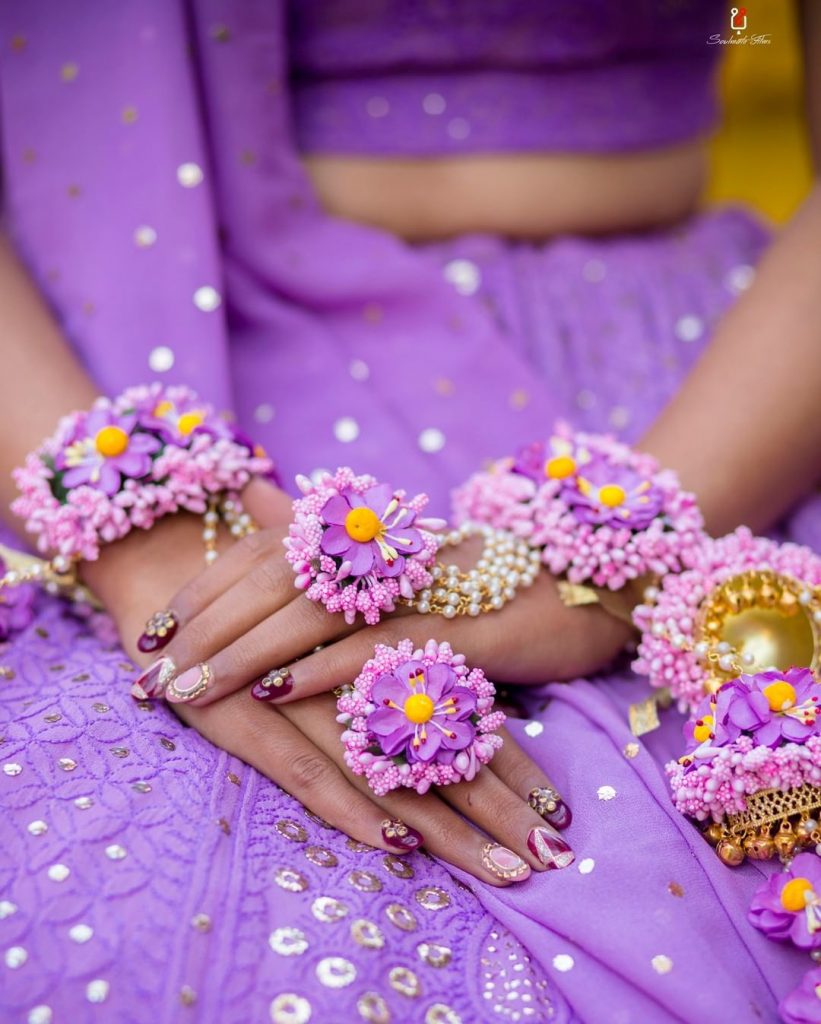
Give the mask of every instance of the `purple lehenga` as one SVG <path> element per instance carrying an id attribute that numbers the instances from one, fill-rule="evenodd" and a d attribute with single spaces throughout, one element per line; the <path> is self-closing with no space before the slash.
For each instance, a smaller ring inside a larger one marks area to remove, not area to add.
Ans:
<path id="1" fill-rule="evenodd" d="M 560 238 L 536 245 L 481 235 L 410 246 L 380 231 L 327 216 L 318 208 L 296 147 L 406 152 L 418 126 L 421 152 L 514 148 L 620 149 L 675 141 L 703 129 L 711 117 L 704 40 L 719 8 L 705 1 L 678 5 L 573 3 L 465 5 L 296 4 L 289 13 L 273 0 L 136 0 L 131 4 L 33 2 L 0 8 L 0 87 L 6 226 L 80 356 L 105 392 L 150 378 L 184 381 L 227 408 L 276 456 L 282 477 L 345 463 L 429 492 L 444 512 L 449 489 L 485 460 L 541 435 L 557 415 L 636 440 L 679 386 L 727 305 L 749 284 L 767 233 L 742 211 L 712 211 L 674 229 L 600 240 Z M 672 807 L 660 765 L 678 749 L 680 724 L 671 713 L 661 729 L 634 743 L 625 710 L 647 687 L 628 670 L 526 692 L 531 718 L 511 724 L 525 749 L 550 772 L 573 809 L 574 866 L 504 890 L 486 887 L 419 852 L 402 860 L 371 850 L 326 827 L 273 784 L 180 724 L 168 708 L 137 705 L 128 694 L 134 674 L 104 619 L 86 620 L 55 599 L 40 596 L 35 621 L 3 650 L 0 686 L 0 1016 L 11 1022 L 172 1021 L 377 1022 L 582 1021 L 595 1024 L 773 1020 L 777 1001 L 802 973 L 799 955 L 768 943 L 744 918 L 760 869 L 751 864 L 731 874 Z M 479 74 L 504 26 L 504 54 L 532 58 L 527 73 Z M 795 539 L 819 545 L 821 516 L 808 501 L 785 526 Z M 441 73 L 470 44 L 475 80 Z M 545 102 L 533 110 L 534 90 L 544 77 Z"/>

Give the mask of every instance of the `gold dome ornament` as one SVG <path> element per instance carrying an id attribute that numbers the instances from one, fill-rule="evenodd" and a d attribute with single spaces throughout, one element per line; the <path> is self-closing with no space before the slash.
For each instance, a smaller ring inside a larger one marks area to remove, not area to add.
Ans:
<path id="1" fill-rule="evenodd" d="M 809 548 L 752 536 L 743 526 L 730 535 L 705 541 L 697 567 L 665 576 L 658 585 L 645 588 L 642 602 L 633 609 L 633 621 L 642 633 L 634 669 L 657 688 L 668 688 L 682 710 L 694 710 L 706 695 L 716 692 L 723 683 L 746 674 L 800 667 L 818 671 L 821 667 L 821 557 Z"/>
<path id="2" fill-rule="evenodd" d="M 773 669 L 785 671 L 795 665 L 818 670 L 821 663 L 821 587 L 811 587 L 789 576 L 768 570 L 751 570 L 731 577 L 713 590 L 700 605 L 693 633 L 692 652 L 707 671 L 704 685 L 706 692 L 714 692 L 725 682 L 743 673 L 753 673 Z"/>

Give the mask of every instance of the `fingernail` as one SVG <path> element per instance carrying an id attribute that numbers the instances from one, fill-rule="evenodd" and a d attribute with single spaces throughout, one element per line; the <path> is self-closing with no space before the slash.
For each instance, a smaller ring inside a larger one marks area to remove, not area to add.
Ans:
<path id="1" fill-rule="evenodd" d="M 526 862 L 514 852 L 500 845 L 492 843 L 486 843 L 482 848 L 482 865 L 497 878 L 514 881 L 526 878 L 530 873 L 530 869 Z"/>
<path id="2" fill-rule="evenodd" d="M 290 672 L 287 668 L 272 670 L 252 683 L 251 692 L 252 697 L 260 701 L 274 701 L 290 694 L 294 685 L 294 680 Z"/>
<path id="3" fill-rule="evenodd" d="M 208 687 L 213 678 L 212 670 L 207 663 L 201 663 L 172 678 L 167 685 L 165 692 L 165 698 L 172 703 L 179 703 L 190 702 L 203 694 Z"/>
<path id="4" fill-rule="evenodd" d="M 144 653 L 150 653 L 163 648 L 168 644 L 175 634 L 179 626 L 179 621 L 172 610 L 163 610 L 153 614 L 146 624 L 143 632 L 137 640 L 137 648 Z"/>
<path id="5" fill-rule="evenodd" d="M 135 681 L 132 687 L 132 695 L 141 700 L 148 699 L 161 696 L 169 681 L 176 671 L 176 667 L 172 659 L 164 657 L 156 661 L 143 672 Z"/>
<path id="6" fill-rule="evenodd" d="M 384 841 L 394 848 L 405 852 L 417 849 L 423 844 L 423 836 L 419 832 L 398 819 L 386 819 L 381 824 L 381 830 Z"/>
<path id="7" fill-rule="evenodd" d="M 532 854 L 548 869 L 563 869 L 573 863 L 575 856 L 572 850 L 563 838 L 553 830 L 546 827 L 534 827 L 530 832 L 527 839 L 527 845 Z"/>
<path id="8" fill-rule="evenodd" d="M 528 804 L 543 818 L 556 828 L 562 830 L 568 827 L 572 821 L 572 813 L 558 792 L 550 787 L 538 787 L 531 790 L 528 796 Z"/>

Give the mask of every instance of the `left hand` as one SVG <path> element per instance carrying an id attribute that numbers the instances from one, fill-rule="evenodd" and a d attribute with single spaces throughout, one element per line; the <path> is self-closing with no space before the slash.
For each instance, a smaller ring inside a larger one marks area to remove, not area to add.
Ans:
<path id="1" fill-rule="evenodd" d="M 572 679 L 607 665 L 629 639 L 631 627 L 594 605 L 568 608 L 560 600 L 555 580 L 545 572 L 500 610 L 474 618 L 420 615 L 404 607 L 374 627 L 346 626 L 342 618 L 298 595 L 281 609 L 270 612 L 262 600 L 262 611 L 248 606 L 254 592 L 254 573 L 237 571 L 232 561 L 249 557 L 237 546 L 179 592 L 170 606 L 182 611 L 183 626 L 162 654 L 172 659 L 179 673 L 207 661 L 212 680 L 203 694 L 188 703 L 202 707 L 230 694 L 272 670 L 289 670 L 291 684 L 277 691 L 279 704 L 322 693 L 353 680 L 373 653 L 375 644 L 394 646 L 406 636 L 422 647 L 429 638 L 445 641 L 496 682 L 533 684 Z M 291 572 L 280 551 L 268 550 L 254 556 L 256 572 L 281 575 L 280 570 Z M 470 559 L 470 545 L 458 554 Z M 226 589 L 220 594 L 222 574 L 226 579 Z"/>

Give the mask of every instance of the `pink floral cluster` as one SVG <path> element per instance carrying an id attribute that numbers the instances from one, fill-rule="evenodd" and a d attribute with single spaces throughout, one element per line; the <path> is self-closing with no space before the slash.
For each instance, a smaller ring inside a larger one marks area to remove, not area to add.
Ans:
<path id="1" fill-rule="evenodd" d="M 37 536 L 37 549 L 70 559 L 96 560 L 102 545 L 124 537 L 133 528 L 149 529 L 160 517 L 183 510 L 203 513 L 211 495 L 240 492 L 253 476 L 270 474 L 271 462 L 262 451 L 251 446 L 190 389 L 180 386 L 166 387 L 158 384 L 129 388 L 114 400 L 98 398 L 91 410 L 63 416 L 54 435 L 28 456 L 24 465 L 13 473 L 21 493 L 11 506 L 14 512 L 26 520 L 26 530 Z"/>
<path id="2" fill-rule="evenodd" d="M 663 575 L 691 564 L 704 537 L 702 517 L 693 495 L 682 490 L 674 473 L 662 470 L 651 456 L 636 452 L 610 436 L 575 432 L 566 424 L 558 423 L 547 442 L 537 442 L 475 474 L 452 494 L 455 522 L 476 521 L 512 531 L 543 550 L 542 560 L 550 572 L 574 583 L 589 583 L 617 591 L 629 581 L 650 574 Z"/>
<path id="3" fill-rule="evenodd" d="M 339 697 L 337 721 L 346 727 L 342 735 L 346 763 L 355 774 L 365 776 L 374 793 L 381 795 L 400 787 L 412 788 L 422 795 L 432 786 L 440 786 L 474 778 L 481 766 L 488 763 L 504 741 L 497 731 L 505 722 L 504 712 L 494 709 L 495 687 L 478 668 L 468 669 L 463 655 L 454 653 L 448 644 L 429 640 L 423 649 L 415 649 L 412 640 L 399 641 L 396 648 L 378 645 L 373 659 L 368 661 L 351 687 Z M 460 736 L 447 747 L 444 742 L 425 759 L 412 755 L 414 726 L 411 721 L 408 741 L 403 735 L 400 722 L 408 705 L 396 705 L 389 695 L 417 679 L 424 681 L 409 691 L 411 701 L 428 686 L 436 702 L 436 711 L 431 710 L 431 723 L 438 712 L 442 717 L 441 733 L 449 728 L 448 705 L 452 702 L 467 704 L 470 710 L 469 719 L 457 711 L 454 717 L 463 721 Z M 395 715 L 395 721 L 384 723 L 381 718 L 390 714 Z"/>
<path id="4" fill-rule="evenodd" d="M 417 592 L 432 585 L 431 569 L 440 543 L 435 533 L 446 526 L 444 520 L 418 518 L 429 500 L 424 493 L 407 500 L 404 491 L 392 489 L 369 475 L 356 475 L 351 468 L 344 467 L 323 475 L 316 483 L 301 475 L 295 481 L 304 495 L 293 503 L 294 519 L 285 542 L 287 559 L 296 574 L 295 587 L 304 590 L 308 599 L 322 603 L 330 612 L 342 612 L 350 624 L 360 612 L 369 626 L 378 623 L 381 613 L 394 611 L 398 598 L 412 599 Z"/>
<path id="5" fill-rule="evenodd" d="M 736 741 L 719 749 L 711 760 L 694 766 L 690 760 L 669 762 L 666 767 L 677 811 L 700 821 L 711 819 L 718 822 L 727 814 L 739 813 L 746 809 L 746 798 L 764 789 L 788 790 L 806 783 L 821 786 L 821 736 L 813 736 L 803 743 L 786 743 L 775 748 L 758 744 L 751 736 L 741 735 Z"/>
<path id="6" fill-rule="evenodd" d="M 679 574 L 666 574 L 659 587 L 651 591 L 650 600 L 634 609 L 633 618 L 642 635 L 633 667 L 636 672 L 648 676 L 652 686 L 668 687 L 683 711 L 692 710 L 703 697 L 705 668 L 695 648 L 694 633 L 700 605 L 712 590 L 732 577 L 749 570 L 768 570 L 804 581 L 811 586 L 821 585 L 821 558 L 809 548 L 790 543 L 780 544 L 765 538 L 755 537 L 747 527 L 740 527 L 735 532 L 717 539 L 704 538 L 699 548 L 692 553 L 692 568 Z"/>

